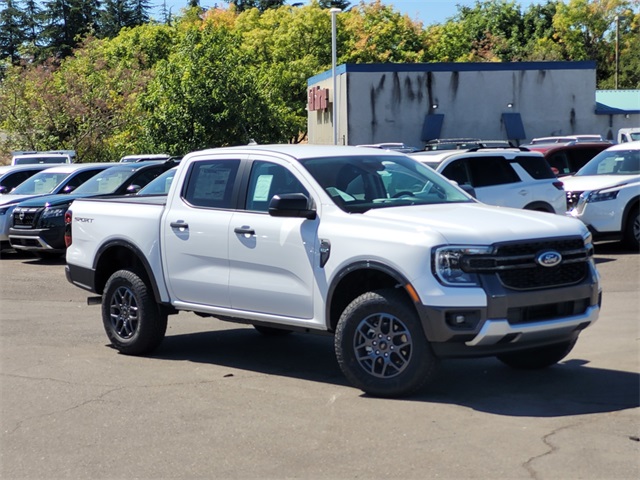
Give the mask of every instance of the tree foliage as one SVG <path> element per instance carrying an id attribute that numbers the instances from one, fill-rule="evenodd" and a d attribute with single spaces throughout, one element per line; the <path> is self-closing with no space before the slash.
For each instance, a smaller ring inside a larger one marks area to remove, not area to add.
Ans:
<path id="1" fill-rule="evenodd" d="M 307 79 L 331 68 L 331 7 L 343 10 L 336 17 L 338 63 L 596 60 L 598 87 L 614 89 L 616 77 L 621 88 L 640 88 L 639 0 L 549 0 L 531 5 L 525 10 L 514 0 L 476 1 L 475 5 L 458 7 L 457 14 L 443 23 L 424 26 L 380 1 L 352 3 L 338 0 L 313 0 L 307 4 L 262 0 L 231 1 L 228 7 L 201 8 L 199 0 L 190 0 L 177 17 L 164 9 L 164 25 L 148 19 L 149 0 L 0 0 L 0 129 L 9 135 L 12 149 L 75 148 L 83 158 L 91 160 L 111 159 L 139 151 L 182 154 L 195 149 L 249 142 L 297 142 L 304 139 L 307 120 L 306 101 Z M 620 62 L 616 76 L 616 51 Z"/>

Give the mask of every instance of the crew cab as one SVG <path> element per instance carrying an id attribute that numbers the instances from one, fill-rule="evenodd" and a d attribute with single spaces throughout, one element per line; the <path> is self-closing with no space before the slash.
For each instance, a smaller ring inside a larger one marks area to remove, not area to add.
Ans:
<path id="1" fill-rule="evenodd" d="M 371 395 L 391 397 L 412 394 L 433 378 L 439 361 L 444 358 L 494 356 L 513 368 L 535 369 L 551 366 L 569 354 L 581 331 L 596 321 L 600 308 L 599 276 L 594 264 L 590 233 L 582 222 L 561 215 L 484 205 L 431 169 L 399 152 L 359 147 L 304 145 L 261 145 L 204 150 L 187 155 L 180 163 L 166 195 L 76 199 L 66 213 L 66 277 L 71 283 L 94 294 L 88 302 L 101 303 L 102 321 L 108 339 L 116 350 L 129 355 L 146 355 L 159 347 L 166 333 L 168 315 L 187 310 L 201 316 L 254 325 L 258 332 L 269 335 L 300 332 L 333 334 L 337 360 L 349 382 Z"/>
<path id="2" fill-rule="evenodd" d="M 151 161 L 135 163 L 112 163 L 105 169 L 82 184 L 71 193 L 62 195 L 47 195 L 23 201 L 14 208 L 8 235 L 10 246 L 17 250 L 26 250 L 40 257 L 56 257 L 64 254 L 66 248 L 64 240 L 64 214 L 71 203 L 78 198 L 97 196 L 110 196 L 136 193 L 154 178 L 175 165 L 172 160 L 161 163 Z"/>

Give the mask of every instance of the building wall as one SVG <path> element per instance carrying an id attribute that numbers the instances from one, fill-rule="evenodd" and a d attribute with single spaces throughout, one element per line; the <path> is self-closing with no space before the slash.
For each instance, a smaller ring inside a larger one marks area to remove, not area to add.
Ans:
<path id="1" fill-rule="evenodd" d="M 440 138 L 475 137 L 486 139 L 509 139 L 522 143 L 539 136 L 597 133 L 605 136 L 630 123 L 637 122 L 637 115 L 626 118 L 622 115 L 595 115 L 596 62 L 521 62 L 516 63 L 396 64 L 340 65 L 336 70 L 338 85 L 339 142 L 352 145 L 387 142 L 402 142 L 409 145 L 420 147 L 426 142 L 422 135 L 425 115 L 444 114 Z M 325 112 L 309 112 L 309 143 L 332 143 L 332 118 L 333 92 L 329 92 L 330 104 Z M 526 138 L 509 138 L 502 113 L 520 113 Z M 326 72 L 309 80 L 309 87 L 319 86 L 332 90 L 332 72 Z"/>

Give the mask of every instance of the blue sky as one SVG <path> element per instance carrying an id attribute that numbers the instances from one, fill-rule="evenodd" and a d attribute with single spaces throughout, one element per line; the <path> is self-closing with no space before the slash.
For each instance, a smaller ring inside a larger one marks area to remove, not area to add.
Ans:
<path id="1" fill-rule="evenodd" d="M 474 0 L 384 0 L 383 3 L 393 6 L 395 10 L 409 15 L 412 19 L 420 21 L 426 26 L 435 23 L 442 23 L 457 13 L 457 5 L 473 6 L 477 2 Z M 165 0 L 167 8 L 173 7 L 172 12 L 176 13 L 187 4 L 187 0 Z M 201 0 L 200 4 L 204 7 L 211 7 L 217 4 L 224 7 L 229 5 L 222 0 Z M 524 10 L 534 3 L 540 3 L 541 0 L 521 0 L 518 2 Z M 353 0 L 350 4 L 355 5 L 359 3 L 357 0 Z M 154 0 L 158 5 L 162 4 L 162 0 Z M 290 0 L 286 3 L 294 3 L 294 1 Z"/>

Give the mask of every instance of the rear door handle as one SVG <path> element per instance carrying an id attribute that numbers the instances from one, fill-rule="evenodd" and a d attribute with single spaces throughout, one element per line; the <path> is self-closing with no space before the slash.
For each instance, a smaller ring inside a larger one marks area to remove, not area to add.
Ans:
<path id="1" fill-rule="evenodd" d="M 237 234 L 248 235 L 255 235 L 255 230 L 248 226 L 241 226 L 243 227 L 238 227 L 234 228 L 234 232 Z"/>

